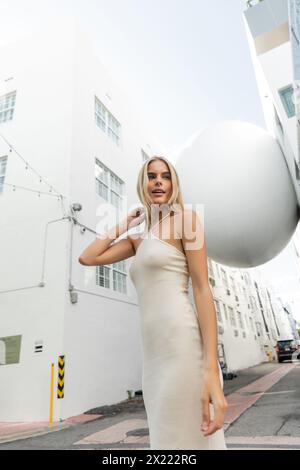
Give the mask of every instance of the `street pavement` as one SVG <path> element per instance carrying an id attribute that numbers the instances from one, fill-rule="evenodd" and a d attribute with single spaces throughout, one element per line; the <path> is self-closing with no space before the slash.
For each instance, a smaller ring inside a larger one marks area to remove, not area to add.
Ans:
<path id="1" fill-rule="evenodd" d="M 300 361 L 295 363 L 287 362 L 280 364 L 275 362 L 262 364 L 238 372 L 236 378 L 224 381 L 224 391 L 229 405 L 224 427 L 227 446 L 229 450 L 252 449 L 269 449 L 278 450 L 283 449 L 300 450 Z M 146 413 L 144 407 L 142 396 L 137 396 L 115 405 L 100 407 L 89 411 L 85 414 L 56 424 L 50 429 L 47 424 L 31 426 L 27 422 L 27 427 L 22 427 L 22 423 L 17 423 L 13 426 L 0 422 L 0 450 L 19 449 L 50 449 L 105 450 L 149 449 L 149 437 Z"/>

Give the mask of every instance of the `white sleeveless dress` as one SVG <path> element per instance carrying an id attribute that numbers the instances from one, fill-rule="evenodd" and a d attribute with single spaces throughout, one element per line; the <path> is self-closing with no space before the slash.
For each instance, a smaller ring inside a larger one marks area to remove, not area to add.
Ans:
<path id="1" fill-rule="evenodd" d="M 140 310 L 143 358 L 142 390 L 149 429 L 150 449 L 204 449 L 209 450 L 226 449 L 223 429 L 218 430 L 211 436 L 203 436 L 201 429 L 202 420 L 201 407 L 201 396 L 203 357 L 202 350 L 202 340 L 196 311 L 188 296 L 189 272 L 185 254 L 169 243 L 157 237 L 150 231 L 147 237 L 140 242 L 129 269 L 129 274 L 136 289 Z M 221 382 L 223 387 L 222 373 L 220 369 Z"/>

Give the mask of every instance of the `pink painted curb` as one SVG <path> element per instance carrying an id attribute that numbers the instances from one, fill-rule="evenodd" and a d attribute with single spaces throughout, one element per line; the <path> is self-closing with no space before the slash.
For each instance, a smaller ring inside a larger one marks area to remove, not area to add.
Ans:
<path id="1" fill-rule="evenodd" d="M 265 393 L 269 389 L 294 368 L 297 366 L 293 363 L 289 363 L 280 366 L 274 371 L 258 379 L 246 386 L 239 389 L 231 394 L 226 396 L 226 400 L 228 404 L 228 407 L 223 428 L 225 430 L 235 421 Z"/>
<path id="2" fill-rule="evenodd" d="M 84 423 L 96 420 L 104 416 L 100 414 L 95 414 L 91 415 L 87 414 L 82 414 L 80 415 L 71 417 L 59 422 L 54 422 L 51 426 L 48 421 L 38 422 L 0 422 L 0 441 L 2 443 L 25 438 L 32 437 L 52 432 L 57 431 L 61 429 L 65 429 L 73 425 Z"/>

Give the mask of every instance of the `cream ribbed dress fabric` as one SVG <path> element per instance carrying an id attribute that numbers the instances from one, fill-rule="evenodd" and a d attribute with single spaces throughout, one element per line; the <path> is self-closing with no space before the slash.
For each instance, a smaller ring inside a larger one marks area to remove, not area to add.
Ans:
<path id="1" fill-rule="evenodd" d="M 129 269 L 129 273 L 137 292 L 140 311 L 143 357 L 142 389 L 149 429 L 150 449 L 202 449 L 211 450 L 226 449 L 223 429 L 216 431 L 213 435 L 204 437 L 201 431 L 202 416 L 201 409 L 201 393 L 203 364 L 202 343 L 197 314 L 188 296 L 189 271 L 185 255 L 173 245 L 155 236 L 151 232 L 140 243 Z M 221 369 L 220 376 L 223 385 Z"/>

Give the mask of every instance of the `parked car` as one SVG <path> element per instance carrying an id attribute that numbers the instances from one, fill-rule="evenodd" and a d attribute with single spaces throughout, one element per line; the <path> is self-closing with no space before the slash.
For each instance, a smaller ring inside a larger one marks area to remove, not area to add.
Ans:
<path id="1" fill-rule="evenodd" d="M 284 361 L 285 360 L 291 360 L 292 356 L 295 351 L 299 350 L 299 355 L 298 353 L 297 359 L 299 359 L 300 357 L 300 351 L 297 342 L 293 339 L 289 339 L 287 340 L 283 340 L 277 341 L 275 349 L 276 349 L 278 362 L 280 363 Z"/>

